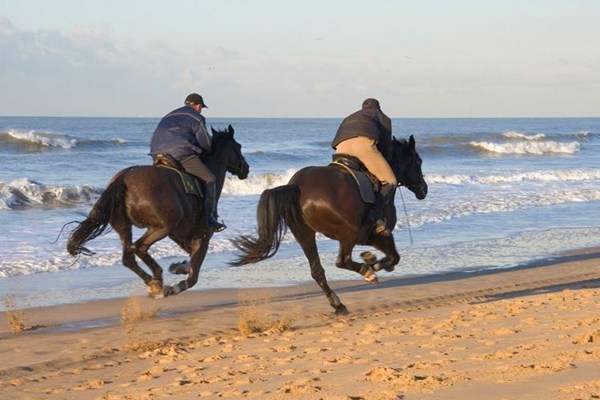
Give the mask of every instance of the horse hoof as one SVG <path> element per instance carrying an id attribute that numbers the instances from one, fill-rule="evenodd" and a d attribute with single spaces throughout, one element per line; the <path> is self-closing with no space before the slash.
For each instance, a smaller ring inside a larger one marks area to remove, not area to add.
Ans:
<path id="1" fill-rule="evenodd" d="M 349 313 L 349 312 L 345 305 L 341 304 L 335 308 L 335 311 L 336 315 L 348 315 Z"/>
<path id="2" fill-rule="evenodd" d="M 147 290 L 150 297 L 157 298 L 162 298 L 163 296 L 163 283 L 156 280 L 152 280 L 148 285 Z"/>
<path id="3" fill-rule="evenodd" d="M 360 268 L 359 272 L 363 277 L 366 282 L 371 283 L 378 283 L 378 279 L 377 276 L 373 270 L 369 265 L 364 265 Z"/>
<path id="4" fill-rule="evenodd" d="M 378 278 L 374 271 L 373 271 L 370 269 L 366 271 L 363 276 L 365 281 L 369 283 L 375 284 L 378 283 Z"/>
<path id="5" fill-rule="evenodd" d="M 181 291 L 178 285 L 173 285 L 175 286 L 168 286 L 164 287 L 163 292 L 164 297 L 167 297 L 177 295 Z"/>
<path id="6" fill-rule="evenodd" d="M 377 263 L 377 259 L 375 255 L 369 251 L 365 251 L 360 254 L 360 255 L 363 260 L 366 264 L 373 265 Z"/>

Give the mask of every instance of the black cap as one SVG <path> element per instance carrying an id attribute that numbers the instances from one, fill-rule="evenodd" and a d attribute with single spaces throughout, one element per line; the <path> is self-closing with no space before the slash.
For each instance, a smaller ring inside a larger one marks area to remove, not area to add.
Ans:
<path id="1" fill-rule="evenodd" d="M 369 98 L 365 100 L 364 100 L 362 104 L 362 108 L 365 109 L 380 109 L 380 105 L 378 100 L 373 98 Z"/>
<path id="2" fill-rule="evenodd" d="M 205 108 L 209 108 L 208 107 L 204 102 L 202 96 L 196 93 L 191 93 L 193 94 L 188 95 L 185 100 L 185 104 L 189 105 L 193 105 L 200 104 L 200 105 Z"/>

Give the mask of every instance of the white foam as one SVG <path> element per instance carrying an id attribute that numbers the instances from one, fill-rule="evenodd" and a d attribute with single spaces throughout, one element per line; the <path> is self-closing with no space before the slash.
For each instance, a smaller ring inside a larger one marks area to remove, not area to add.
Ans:
<path id="1" fill-rule="evenodd" d="M 567 189 L 556 188 L 544 192 L 528 191 L 516 192 L 503 197 L 499 196 L 496 191 L 475 197 L 471 195 L 458 196 L 436 207 L 429 207 L 414 215 L 410 215 L 410 223 L 414 228 L 430 223 L 435 223 L 477 214 L 505 213 L 537 207 L 557 205 L 569 203 L 589 202 L 600 201 L 600 189 L 575 188 Z M 401 226 L 405 222 L 400 217 L 397 226 Z"/>
<path id="2" fill-rule="evenodd" d="M 556 153 L 573 154 L 579 151 L 581 146 L 578 142 L 571 142 L 565 143 L 553 141 L 536 141 L 529 140 L 525 141 L 505 143 L 481 142 L 474 141 L 469 144 L 476 148 L 484 150 L 493 153 L 522 155 L 527 154 L 540 155 Z"/>
<path id="3" fill-rule="evenodd" d="M 473 176 L 457 174 L 453 175 L 427 174 L 426 179 L 429 184 L 449 184 L 453 185 L 468 184 L 499 184 L 515 182 L 523 182 L 527 181 L 536 182 L 579 181 L 589 181 L 600 180 L 600 170 L 590 170 L 581 169 L 577 170 L 536 171 L 510 173 L 502 175 L 495 175 Z"/>
<path id="4" fill-rule="evenodd" d="M 539 133 L 541 134 L 528 135 L 521 133 L 513 131 L 509 131 L 511 132 L 506 132 L 501 135 L 503 136 L 510 139 L 515 139 L 534 140 L 539 140 L 544 138 L 547 136 L 544 134 Z"/>
<path id="5" fill-rule="evenodd" d="M 288 169 L 285 173 L 281 174 L 269 173 L 265 174 L 251 175 L 245 180 L 240 180 L 236 177 L 228 176 L 224 184 L 222 195 L 236 196 L 245 195 L 253 195 L 262 193 L 264 190 L 287 184 L 289 180 L 297 170 L 292 169 Z"/>

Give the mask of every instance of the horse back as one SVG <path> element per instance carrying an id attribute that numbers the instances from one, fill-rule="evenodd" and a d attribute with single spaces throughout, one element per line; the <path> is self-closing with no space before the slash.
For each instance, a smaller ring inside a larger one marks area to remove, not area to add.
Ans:
<path id="1" fill-rule="evenodd" d="M 366 205 L 362 200 L 354 178 L 349 173 L 336 167 L 324 166 L 311 166 L 299 170 L 290 180 L 289 184 L 298 186 L 301 190 L 299 199 L 302 212 L 308 225 L 317 231 L 330 236 L 337 236 L 337 232 L 342 226 L 352 230 L 361 225 L 366 209 Z"/>
<path id="2" fill-rule="evenodd" d="M 116 174 L 113 180 L 122 179 L 125 185 L 125 204 L 129 219 L 138 227 L 159 226 L 170 224 L 174 225 L 187 216 L 194 215 L 198 209 L 198 201 L 195 196 L 187 195 L 180 179 L 176 172 L 166 168 L 150 166 L 134 166 L 125 169 Z"/>

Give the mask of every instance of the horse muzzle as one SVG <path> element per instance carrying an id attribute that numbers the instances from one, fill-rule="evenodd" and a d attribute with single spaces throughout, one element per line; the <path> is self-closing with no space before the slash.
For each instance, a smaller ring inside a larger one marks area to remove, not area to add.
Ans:
<path id="1" fill-rule="evenodd" d="M 414 193 L 416 198 L 419 200 L 422 200 L 426 198 L 428 191 L 428 186 L 426 182 L 422 182 L 422 183 L 418 185 L 408 186 L 407 187 L 410 191 Z"/>
<path id="2" fill-rule="evenodd" d="M 243 180 L 247 178 L 249 174 L 249 165 L 247 164 L 242 168 L 240 169 L 236 175 L 240 180 Z"/>

